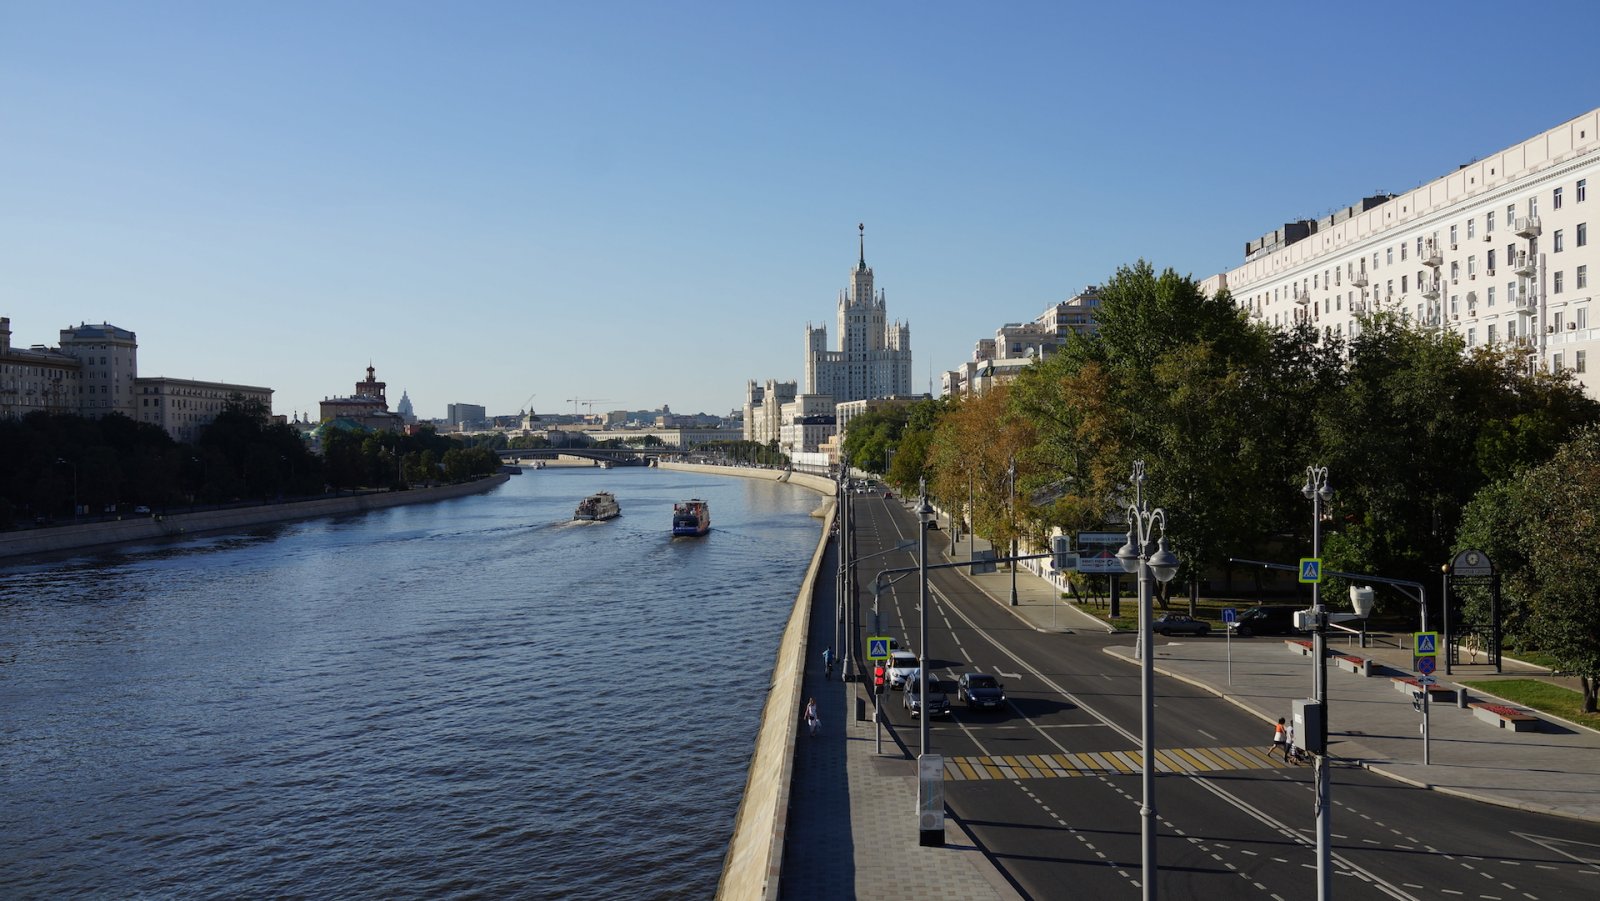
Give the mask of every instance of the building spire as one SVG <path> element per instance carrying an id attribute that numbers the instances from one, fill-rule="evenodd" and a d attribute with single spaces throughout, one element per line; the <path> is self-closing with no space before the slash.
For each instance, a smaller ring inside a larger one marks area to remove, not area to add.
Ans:
<path id="1" fill-rule="evenodd" d="M 860 257 L 858 266 L 861 271 L 866 269 L 864 258 L 864 223 L 858 223 L 858 229 L 860 245 Z"/>

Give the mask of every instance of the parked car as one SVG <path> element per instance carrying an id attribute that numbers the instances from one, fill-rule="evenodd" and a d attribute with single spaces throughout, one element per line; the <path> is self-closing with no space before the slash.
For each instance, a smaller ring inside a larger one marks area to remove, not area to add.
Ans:
<path id="1" fill-rule="evenodd" d="M 886 669 L 886 679 L 890 688 L 895 689 L 903 689 L 907 678 L 919 668 L 919 662 L 917 657 L 913 652 L 902 650 L 892 650 Z"/>
<path id="2" fill-rule="evenodd" d="M 1156 618 L 1152 624 L 1152 629 L 1156 634 L 1165 636 L 1190 634 L 1200 636 L 1207 636 L 1211 628 L 1208 623 L 1191 617 L 1185 614 L 1173 613 L 1167 613 Z"/>
<path id="3" fill-rule="evenodd" d="M 998 708 L 1005 702 L 1004 687 L 993 675 L 982 673 L 964 673 L 958 679 L 958 694 L 968 708 Z"/>
<path id="4" fill-rule="evenodd" d="M 949 699 L 940 686 L 939 680 L 930 676 L 928 683 L 928 692 L 926 706 L 930 716 L 948 715 L 950 711 Z M 923 707 L 922 699 L 919 693 L 919 679 L 915 669 L 911 676 L 906 680 L 903 705 L 912 717 L 917 717 L 921 714 Z"/>
<path id="5" fill-rule="evenodd" d="M 1230 630 L 1237 636 L 1245 637 L 1253 635 L 1280 635 L 1296 633 L 1295 613 L 1304 608 L 1291 605 L 1263 605 L 1247 609 L 1239 613 L 1236 622 L 1229 625 Z"/>
<path id="6" fill-rule="evenodd" d="M 138 505 L 133 508 L 133 512 L 136 514 L 149 514 L 151 511 L 149 507 L 144 505 Z"/>

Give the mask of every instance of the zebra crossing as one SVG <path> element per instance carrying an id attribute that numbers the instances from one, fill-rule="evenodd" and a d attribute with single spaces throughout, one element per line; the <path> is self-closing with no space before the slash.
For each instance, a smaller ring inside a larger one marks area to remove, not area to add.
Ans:
<path id="1" fill-rule="evenodd" d="M 1007 780 L 1138 774 L 1142 771 L 1140 749 L 1073 753 L 952 757 L 945 760 L 945 779 L 953 781 L 968 781 L 998 779 Z M 1281 759 L 1269 757 L 1269 750 L 1257 747 L 1215 747 L 1211 748 L 1164 748 L 1155 750 L 1156 772 L 1185 774 L 1275 768 L 1287 765 Z"/>

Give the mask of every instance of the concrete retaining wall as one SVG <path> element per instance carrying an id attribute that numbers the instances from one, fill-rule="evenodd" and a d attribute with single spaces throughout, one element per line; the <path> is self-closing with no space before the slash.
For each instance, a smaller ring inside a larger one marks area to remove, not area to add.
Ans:
<path id="1" fill-rule="evenodd" d="M 820 536 L 781 639 L 742 798 L 716 896 L 728 899 L 778 899 L 796 737 L 799 727 L 808 634 L 814 592 L 834 520 L 836 483 L 826 477 L 758 468 L 712 466 L 663 462 L 660 468 L 786 482 L 823 494 L 826 500 L 818 513 L 823 520 Z"/>
<path id="2" fill-rule="evenodd" d="M 49 554 L 201 533 L 238 530 L 270 523 L 355 513 L 407 504 L 429 502 L 485 492 L 505 482 L 510 476 L 499 474 L 468 483 L 391 492 L 382 492 L 305 501 L 129 519 L 0 534 L 0 559 Z"/>

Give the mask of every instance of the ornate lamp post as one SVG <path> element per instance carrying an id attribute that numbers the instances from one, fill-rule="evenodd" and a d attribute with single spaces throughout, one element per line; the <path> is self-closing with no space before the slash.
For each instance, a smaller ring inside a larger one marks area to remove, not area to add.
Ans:
<path id="1" fill-rule="evenodd" d="M 919 603 L 918 690 L 923 709 L 919 718 L 918 792 L 919 846 L 937 846 L 943 844 L 943 813 L 942 784 L 938 781 L 942 772 L 942 762 L 930 752 L 930 715 L 927 709 L 928 689 L 928 621 L 930 601 L 928 586 L 928 529 L 933 510 L 926 497 L 925 481 L 919 484 L 919 501 L 916 510 L 920 530 L 919 571 L 920 588 Z"/>
<path id="2" fill-rule="evenodd" d="M 1015 488 L 1016 466 L 1015 456 L 1011 456 L 1008 467 L 1009 491 L 1010 543 L 1010 555 L 1013 559 L 1010 564 L 1010 606 L 1018 606 L 1016 563 L 1017 549 L 1015 509 Z"/>
<path id="3" fill-rule="evenodd" d="M 1166 518 L 1164 509 L 1146 510 L 1141 494 L 1139 502 L 1128 507 L 1127 514 L 1129 525 L 1126 542 L 1117 555 L 1125 572 L 1138 574 L 1141 703 L 1141 778 L 1143 798 L 1140 810 L 1142 822 L 1142 897 L 1147 901 L 1156 900 L 1156 810 L 1154 792 L 1154 729 L 1153 662 L 1149 638 L 1151 626 L 1151 576 L 1163 583 L 1169 582 L 1176 574 L 1180 561 L 1169 551 L 1165 534 Z M 1135 461 L 1133 478 L 1137 486 L 1144 478 L 1144 461 Z M 1152 553 L 1153 529 L 1159 523 L 1160 529 L 1159 543 Z"/>

